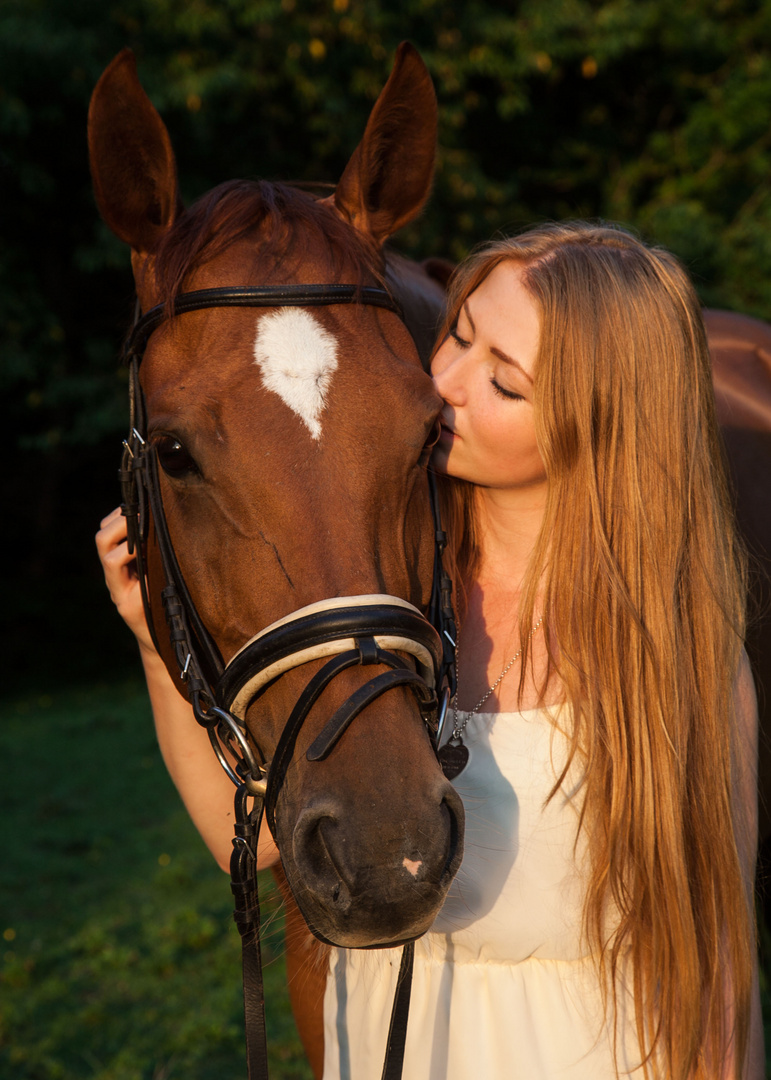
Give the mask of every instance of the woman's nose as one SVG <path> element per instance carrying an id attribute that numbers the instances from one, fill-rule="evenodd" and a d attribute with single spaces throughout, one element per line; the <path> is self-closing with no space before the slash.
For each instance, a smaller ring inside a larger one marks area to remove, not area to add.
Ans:
<path id="1" fill-rule="evenodd" d="M 456 357 L 443 362 L 443 358 L 437 354 L 437 359 L 441 362 L 432 364 L 432 377 L 436 390 L 445 401 L 460 405 L 460 399 L 463 394 L 463 385 L 460 358 Z"/>

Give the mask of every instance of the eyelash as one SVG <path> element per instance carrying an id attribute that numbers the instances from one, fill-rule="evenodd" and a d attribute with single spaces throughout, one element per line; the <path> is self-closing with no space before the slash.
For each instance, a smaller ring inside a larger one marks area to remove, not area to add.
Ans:
<path id="1" fill-rule="evenodd" d="M 494 376 L 491 376 L 490 381 L 494 391 L 498 395 L 509 400 L 524 400 L 522 395 L 506 389 L 498 383 Z"/>
<path id="2" fill-rule="evenodd" d="M 464 348 L 469 347 L 470 342 L 460 337 L 457 330 L 457 324 L 456 324 L 449 329 L 449 334 L 458 346 Z"/>
<path id="3" fill-rule="evenodd" d="M 519 401 L 524 399 L 522 395 L 506 389 L 499 384 L 494 376 L 491 376 L 490 381 L 494 391 L 497 395 L 508 400 L 514 400 Z M 448 330 L 450 336 L 458 347 L 465 348 L 469 347 L 470 343 L 459 336 L 457 329 L 457 323 Z"/>

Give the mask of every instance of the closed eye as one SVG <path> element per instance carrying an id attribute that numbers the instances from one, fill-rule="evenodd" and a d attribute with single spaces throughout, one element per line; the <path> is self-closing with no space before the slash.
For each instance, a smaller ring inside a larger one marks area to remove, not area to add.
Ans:
<path id="1" fill-rule="evenodd" d="M 457 329 L 457 324 L 456 324 L 450 328 L 449 333 L 456 345 L 462 348 L 466 348 L 470 346 L 471 343 L 460 336 Z"/>
<path id="2" fill-rule="evenodd" d="M 521 401 L 525 400 L 522 395 L 502 387 L 493 375 L 490 380 L 490 381 L 495 393 L 499 396 L 511 400 L 517 400 Z"/>

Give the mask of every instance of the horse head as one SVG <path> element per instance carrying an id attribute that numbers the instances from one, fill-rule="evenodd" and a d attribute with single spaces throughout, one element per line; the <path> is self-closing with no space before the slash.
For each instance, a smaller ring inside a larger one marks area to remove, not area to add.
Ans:
<path id="1" fill-rule="evenodd" d="M 179 197 L 175 159 L 167 130 L 138 81 L 133 56 L 125 50 L 107 68 L 94 92 L 89 117 L 89 144 L 96 199 L 108 227 L 129 246 L 141 312 L 164 305 L 141 363 L 141 392 L 168 540 L 212 657 L 233 672 L 255 636 L 299 610 L 314 619 L 336 598 L 391 597 L 426 611 L 434 567 L 434 533 L 425 465 L 440 403 L 403 319 L 382 300 L 385 286 L 401 295 L 416 330 L 429 340 L 436 303 L 429 288 L 412 289 L 384 259 L 383 241 L 419 211 L 430 189 L 435 142 L 436 106 L 430 79 L 415 50 L 402 45 L 390 78 L 374 107 L 362 139 L 333 194 L 322 199 L 290 185 L 241 181 L 225 182 L 185 211 Z M 411 939 L 429 927 L 460 864 L 464 813 L 457 795 L 440 771 L 410 678 L 419 650 L 400 645 L 397 633 L 388 646 L 404 670 L 388 693 L 368 697 L 362 688 L 391 670 L 369 639 L 359 664 L 349 665 L 319 691 L 295 737 L 275 806 L 275 833 L 287 878 L 308 925 L 320 938 L 349 947 L 389 944 Z M 316 651 L 298 666 L 272 666 L 261 682 L 242 678 L 233 692 L 256 752 L 269 763 L 277 752 L 284 723 L 326 662 Z M 313 288 L 352 285 L 352 303 L 306 302 L 185 309 L 179 294 L 243 286 Z M 147 538 L 148 592 L 155 626 L 164 624 L 161 522 L 153 520 Z M 338 740 L 329 742 L 326 725 L 358 694 L 366 703 Z M 159 647 L 172 676 L 179 681 L 177 658 L 168 637 L 158 634 Z M 306 758 L 321 738 L 326 751 Z"/>

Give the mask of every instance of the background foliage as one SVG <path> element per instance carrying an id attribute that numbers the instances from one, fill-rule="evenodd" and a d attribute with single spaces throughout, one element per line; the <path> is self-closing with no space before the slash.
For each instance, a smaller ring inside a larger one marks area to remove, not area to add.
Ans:
<path id="1" fill-rule="evenodd" d="M 184 195 L 188 200 L 233 175 L 335 181 L 358 140 L 399 41 L 407 37 L 419 47 L 433 75 L 440 103 L 441 129 L 435 196 L 426 213 L 397 239 L 407 253 L 457 258 L 498 229 L 515 229 L 539 219 L 601 216 L 627 223 L 675 250 L 691 266 L 705 302 L 771 318 L 771 4 L 764 0 L 509 0 L 247 0 L 0 0 L 0 323 L 5 445 L 12 447 L 12 468 L 3 470 L 4 535 L 15 556 L 3 566 L 4 647 L 12 675 L 25 678 L 45 639 L 46 672 L 85 676 L 132 651 L 108 612 L 90 540 L 101 516 L 118 501 L 114 478 L 125 415 L 125 382 L 115 356 L 133 304 L 127 254 L 99 222 L 90 192 L 85 149 L 85 118 L 90 91 L 106 64 L 125 44 L 135 48 L 144 85 L 167 121 L 177 149 Z"/>

